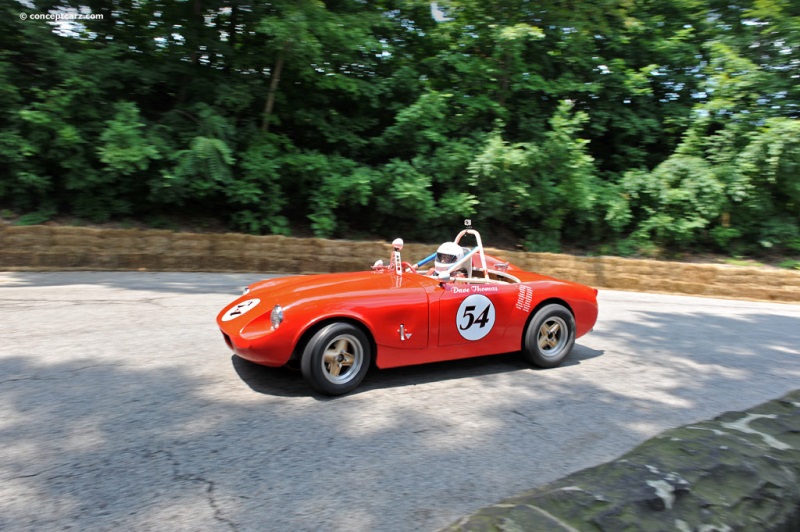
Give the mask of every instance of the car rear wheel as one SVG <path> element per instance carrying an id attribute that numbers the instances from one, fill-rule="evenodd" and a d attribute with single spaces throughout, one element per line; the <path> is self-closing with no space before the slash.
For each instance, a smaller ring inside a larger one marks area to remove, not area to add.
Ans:
<path id="1" fill-rule="evenodd" d="M 535 365 L 544 368 L 550 368 L 558 366 L 571 351 L 575 342 L 575 320 L 571 312 L 561 304 L 550 304 L 541 308 L 534 316 L 528 326 L 524 337 L 522 353 L 526 360 Z"/>
<path id="2" fill-rule="evenodd" d="M 353 390 L 363 379 L 369 368 L 371 357 L 371 347 L 368 339 L 362 330 L 348 323 L 336 322 L 325 326 L 314 334 L 305 347 L 301 361 L 301 371 L 306 381 L 316 390 L 329 395 L 341 395 Z"/>

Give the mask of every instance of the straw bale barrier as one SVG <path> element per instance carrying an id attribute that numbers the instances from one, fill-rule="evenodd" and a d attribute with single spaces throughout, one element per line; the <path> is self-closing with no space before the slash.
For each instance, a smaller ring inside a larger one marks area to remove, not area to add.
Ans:
<path id="1" fill-rule="evenodd" d="M 307 238 L 295 238 L 277 235 L 261 236 L 238 234 L 195 234 L 162 230 L 106 229 L 41 225 L 37 226 L 14 226 L 0 223 L 0 270 L 129 270 L 294 273 L 337 272 L 367 269 L 377 258 L 388 262 L 391 245 L 385 242 L 361 242 Z M 500 250 L 487 247 L 487 252 L 529 270 L 602 288 L 792 302 L 800 302 L 800 271 L 708 264 L 692 264 L 610 257 L 579 257 L 568 255 Z M 436 246 L 410 243 L 403 250 L 403 256 L 415 261 L 433 252 Z"/>

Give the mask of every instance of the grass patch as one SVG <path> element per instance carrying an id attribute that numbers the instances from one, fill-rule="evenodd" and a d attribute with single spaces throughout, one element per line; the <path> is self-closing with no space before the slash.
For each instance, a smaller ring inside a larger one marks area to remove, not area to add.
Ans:
<path id="1" fill-rule="evenodd" d="M 739 257 L 732 257 L 724 259 L 724 263 L 737 266 L 763 267 L 766 265 L 765 264 L 752 259 L 747 259 Z"/>
<path id="2" fill-rule="evenodd" d="M 780 268 L 796 270 L 800 270 L 800 260 L 791 259 L 780 262 L 778 265 Z"/>

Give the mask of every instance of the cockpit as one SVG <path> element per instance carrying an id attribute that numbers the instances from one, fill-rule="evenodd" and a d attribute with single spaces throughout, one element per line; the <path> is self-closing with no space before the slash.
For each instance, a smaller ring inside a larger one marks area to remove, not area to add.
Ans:
<path id="1" fill-rule="evenodd" d="M 520 283 L 519 279 L 508 272 L 509 263 L 499 261 L 485 254 L 480 233 L 471 227 L 471 220 L 465 220 L 465 229 L 459 232 L 453 241 L 441 244 L 436 252 L 426 257 L 413 265 L 403 261 L 400 256 L 403 245 L 402 239 L 396 239 L 393 243 L 392 264 L 397 275 L 410 274 L 425 275 L 446 283 L 450 282 L 475 284 L 486 283 Z M 462 245 L 462 239 L 468 235 L 474 238 L 474 246 L 470 248 Z M 424 268 L 433 261 L 433 267 Z"/>

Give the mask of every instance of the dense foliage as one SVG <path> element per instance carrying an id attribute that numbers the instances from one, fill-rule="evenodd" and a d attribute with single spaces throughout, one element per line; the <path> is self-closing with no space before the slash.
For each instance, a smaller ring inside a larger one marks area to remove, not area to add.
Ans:
<path id="1" fill-rule="evenodd" d="M 20 221 L 33 224 L 63 213 L 99 222 L 125 218 L 151 220 L 174 214 L 208 213 L 234 229 L 257 233 L 285 233 L 302 224 L 319 236 L 348 237 L 367 235 L 433 240 L 452 234 L 468 216 L 486 233 L 498 233 L 531 249 L 557 250 L 565 243 L 627 254 L 656 249 L 703 249 L 738 254 L 760 251 L 800 252 L 800 4 L 794 0 L 596 0 L 583 2 L 508 0 L 276 0 L 264 3 L 233 0 L 49 0 L 2 3 L 0 25 L 0 208 L 26 214 Z M 103 19 L 53 22 L 20 18 L 20 14 L 101 14 Z"/>

